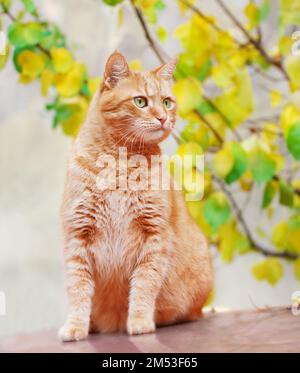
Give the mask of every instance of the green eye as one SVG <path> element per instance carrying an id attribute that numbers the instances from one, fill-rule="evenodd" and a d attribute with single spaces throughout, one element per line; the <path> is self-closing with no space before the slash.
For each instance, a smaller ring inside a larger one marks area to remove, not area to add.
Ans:
<path id="1" fill-rule="evenodd" d="M 147 106 L 147 102 L 146 98 L 142 97 L 135 97 L 134 100 L 135 105 L 140 108 L 143 108 Z"/>
<path id="2" fill-rule="evenodd" d="M 173 105 L 173 103 L 169 98 L 165 98 L 163 101 L 164 106 L 168 109 L 171 109 Z"/>

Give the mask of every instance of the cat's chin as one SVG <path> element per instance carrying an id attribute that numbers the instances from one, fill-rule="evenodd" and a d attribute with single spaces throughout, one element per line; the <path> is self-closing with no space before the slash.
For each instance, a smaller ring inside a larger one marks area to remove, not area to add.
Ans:
<path id="1" fill-rule="evenodd" d="M 161 129 L 157 129 L 147 133 L 144 137 L 145 142 L 151 144 L 155 143 L 159 143 L 167 138 L 171 132 L 172 131 L 162 128 Z"/>

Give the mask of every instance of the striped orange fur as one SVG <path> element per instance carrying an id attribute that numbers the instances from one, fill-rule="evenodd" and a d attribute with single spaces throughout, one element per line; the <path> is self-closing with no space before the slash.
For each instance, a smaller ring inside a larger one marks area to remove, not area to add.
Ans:
<path id="1" fill-rule="evenodd" d="M 126 330 L 130 335 L 153 332 L 156 326 L 197 319 L 212 287 L 212 270 L 208 248 L 205 238 L 187 211 L 183 195 L 177 190 L 122 190 L 117 186 L 116 190 L 98 190 L 97 183 L 100 168 L 98 160 L 101 154 L 117 155 L 119 146 L 127 147 L 127 156 L 142 155 L 148 159 L 153 155 L 160 155 L 159 143 L 170 134 L 176 119 L 176 105 L 172 90 L 172 76 L 177 61 L 173 60 L 151 72 L 131 72 L 125 59 L 120 53 L 114 52 L 107 61 L 103 81 L 91 103 L 87 117 L 73 146 L 68 169 L 62 211 L 66 284 L 70 312 L 65 323 L 59 332 L 60 340 L 69 341 L 84 339 L 91 332 Z M 144 97 L 148 106 L 141 108 L 135 105 L 134 97 Z M 162 103 L 166 97 L 172 103 L 166 108 Z M 129 169 L 128 178 L 134 169 Z"/>

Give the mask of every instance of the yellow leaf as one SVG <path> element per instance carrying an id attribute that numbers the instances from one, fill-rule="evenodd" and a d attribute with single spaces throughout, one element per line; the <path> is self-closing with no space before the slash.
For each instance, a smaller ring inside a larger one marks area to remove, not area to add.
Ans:
<path id="1" fill-rule="evenodd" d="M 19 77 L 19 82 L 22 84 L 28 84 L 32 82 L 34 79 L 35 81 L 35 77 L 27 75 L 25 75 L 21 73 Z"/>
<path id="2" fill-rule="evenodd" d="M 124 19 L 124 14 L 123 9 L 121 6 L 118 11 L 118 28 L 119 28 L 123 25 Z"/>
<path id="3" fill-rule="evenodd" d="M 29 50 L 25 50 L 18 54 L 17 59 L 22 71 L 22 75 L 24 78 L 27 77 L 29 81 L 39 76 L 42 72 L 45 66 L 45 58 L 42 54 L 33 52 Z"/>
<path id="4" fill-rule="evenodd" d="M 281 125 L 285 136 L 286 138 L 289 131 L 289 130 L 295 122 L 300 121 L 300 111 L 293 105 L 289 104 L 287 105 L 286 105 L 281 114 Z"/>
<path id="5" fill-rule="evenodd" d="M 286 68 L 286 70 L 291 82 L 291 87 L 292 91 L 298 89 L 300 89 L 300 56 L 294 56 L 292 54 L 288 55 L 285 62 Z"/>
<path id="6" fill-rule="evenodd" d="M 234 164 L 234 158 L 230 147 L 225 145 L 223 148 L 216 153 L 213 159 L 213 164 L 215 171 L 217 175 L 223 178 L 227 176 L 227 175 L 231 170 Z"/>
<path id="7" fill-rule="evenodd" d="M 95 78 L 89 78 L 88 81 L 88 88 L 91 95 L 95 95 L 94 94 L 99 86 L 100 86 L 101 80 L 101 78 L 97 77 L 93 77 Z"/>
<path id="8" fill-rule="evenodd" d="M 67 49 L 63 48 L 52 48 L 50 53 L 51 53 L 52 60 L 54 67 L 55 71 L 59 73 L 65 73 L 70 70 L 73 64 L 73 58 L 71 54 Z"/>
<path id="9" fill-rule="evenodd" d="M 63 74 L 56 74 L 54 81 L 55 85 L 58 92 L 62 97 L 71 97 L 76 95 L 80 91 L 83 81 L 85 70 L 84 65 L 78 63 L 74 63 L 71 69 L 67 73 Z"/>
<path id="10" fill-rule="evenodd" d="M 165 27 L 161 26 L 160 26 L 156 29 L 156 33 L 159 39 L 162 43 L 165 43 L 167 39 L 167 31 Z"/>
<path id="11" fill-rule="evenodd" d="M 226 88 L 232 84 L 232 79 L 235 73 L 234 69 L 227 64 L 226 62 L 223 62 L 214 66 L 212 69 L 212 77 L 217 85 L 222 88 Z"/>
<path id="12" fill-rule="evenodd" d="M 63 132 L 68 136 L 76 137 L 78 133 L 81 126 L 85 119 L 88 107 L 88 102 L 84 97 L 75 98 L 78 105 L 78 110 L 68 119 L 62 122 L 61 124 Z"/>
<path id="13" fill-rule="evenodd" d="M 195 220 L 200 217 L 201 213 L 201 201 L 188 201 L 186 202 L 188 210 L 190 214 L 193 218 Z"/>
<path id="14" fill-rule="evenodd" d="M 234 84 L 228 88 L 222 95 L 218 96 L 215 100 L 215 104 L 219 109 L 228 119 L 233 127 L 235 127 L 242 122 L 251 114 L 254 109 L 254 100 L 251 79 L 248 70 L 245 68 L 236 72 L 235 76 L 232 79 Z"/>
<path id="15" fill-rule="evenodd" d="M 247 170 L 241 177 L 239 180 L 239 184 L 240 184 L 242 190 L 246 192 L 248 192 L 252 189 L 253 183 L 253 179 L 252 174 L 250 170 Z"/>
<path id="16" fill-rule="evenodd" d="M 279 49 L 279 51 L 282 55 L 286 56 L 291 54 L 292 47 L 294 42 L 291 36 L 284 35 L 280 37 L 278 45 Z"/>
<path id="17" fill-rule="evenodd" d="M 280 92 L 276 90 L 272 90 L 270 93 L 271 105 L 272 107 L 276 107 L 280 104 L 282 97 L 281 92 Z"/>
<path id="18" fill-rule="evenodd" d="M 187 6 L 183 1 L 179 0 L 177 0 L 177 1 L 181 14 L 184 15 L 189 8 Z M 185 2 L 191 5 L 194 5 L 196 0 L 186 0 Z"/>
<path id="19" fill-rule="evenodd" d="M 185 116 L 200 105 L 201 101 L 202 89 L 200 82 L 194 77 L 189 78 L 181 79 L 176 82 L 173 88 L 175 96 L 176 95 L 178 107 L 180 115 Z"/>
<path id="20" fill-rule="evenodd" d="M 143 70 L 143 68 L 140 60 L 139 59 L 136 59 L 132 60 L 129 64 L 130 69 L 135 71 L 139 71 Z"/>
<path id="21" fill-rule="evenodd" d="M 273 243 L 279 251 L 284 251 L 286 250 L 293 253 L 300 253 L 300 239 L 299 241 L 300 233 L 300 227 L 290 227 L 287 221 L 283 221 L 277 224 L 276 224 L 273 230 L 272 235 L 272 241 Z"/>
<path id="22" fill-rule="evenodd" d="M 174 36 L 179 39 L 183 47 L 188 54 L 193 58 L 202 56 L 203 59 L 207 59 L 214 49 L 214 45 L 217 37 L 217 32 L 207 21 L 196 15 L 194 15 L 189 21 L 180 25 L 176 28 L 174 32 Z M 210 22 L 214 22 L 214 18 L 210 18 Z"/>
<path id="23" fill-rule="evenodd" d="M 256 264 L 252 267 L 252 272 L 256 279 L 259 280 L 264 280 L 268 282 L 269 284 L 274 285 L 279 281 L 283 274 L 283 269 L 282 265 L 278 259 L 274 258 L 268 258 Z"/>
<path id="24" fill-rule="evenodd" d="M 263 127 L 262 133 L 262 137 L 265 142 L 271 145 L 272 145 L 277 138 L 279 133 L 279 127 L 277 124 L 269 122 L 266 122 Z"/>
<path id="25" fill-rule="evenodd" d="M 250 250 L 250 246 L 248 240 L 237 228 L 236 220 L 232 219 L 227 223 L 221 226 L 219 230 L 219 238 L 220 242 L 219 246 L 222 260 L 226 262 L 231 262 L 235 253 L 243 254 Z"/>
<path id="26" fill-rule="evenodd" d="M 5 66 L 7 62 L 10 55 L 10 49 L 11 51 L 10 44 L 8 43 L 6 43 L 5 49 L 3 54 L 0 53 L 0 71 Z M 1 42 L 1 36 L 0 38 L 0 44 Z M 1 29 L 1 24 L 0 25 L 0 31 Z M 0 22 L 1 23 L 1 20 Z"/>
<path id="27" fill-rule="evenodd" d="M 46 96 L 48 92 L 49 88 L 52 84 L 54 80 L 54 76 L 53 72 L 47 69 L 46 69 L 42 72 L 41 79 L 41 92 L 43 96 Z"/>
<path id="28" fill-rule="evenodd" d="M 247 16 L 249 24 L 247 25 L 250 30 L 257 26 L 259 18 L 259 11 L 255 3 L 253 2 L 249 2 L 247 6 L 245 8 L 245 15 Z"/>

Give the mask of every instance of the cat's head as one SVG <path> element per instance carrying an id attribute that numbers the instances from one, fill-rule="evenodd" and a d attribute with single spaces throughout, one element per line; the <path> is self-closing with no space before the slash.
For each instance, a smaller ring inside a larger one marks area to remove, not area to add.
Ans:
<path id="1" fill-rule="evenodd" d="M 106 125 L 109 126 L 120 142 L 129 144 L 133 142 L 146 144 L 149 143 L 158 143 L 166 138 L 170 133 L 175 124 L 176 118 L 176 103 L 172 90 L 173 74 L 177 60 L 174 59 L 154 70 L 147 72 L 135 72 L 131 71 L 124 56 L 118 52 L 114 52 L 107 60 L 101 91 L 100 109 Z"/>

